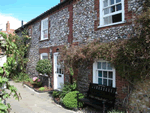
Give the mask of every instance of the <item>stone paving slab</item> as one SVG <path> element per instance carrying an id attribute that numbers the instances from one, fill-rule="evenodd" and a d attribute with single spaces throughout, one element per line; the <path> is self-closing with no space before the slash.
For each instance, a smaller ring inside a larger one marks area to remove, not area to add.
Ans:
<path id="1" fill-rule="evenodd" d="M 22 99 L 19 101 L 15 100 L 12 96 L 10 99 L 7 99 L 7 103 L 10 103 L 11 105 L 11 109 L 12 107 L 11 113 L 76 113 L 73 111 L 65 109 L 62 107 L 54 103 L 52 99 L 49 95 L 48 93 L 44 93 L 40 94 L 41 93 L 35 93 L 37 92 L 33 91 L 27 87 L 23 87 L 22 84 L 23 83 L 16 83 L 12 81 L 10 81 L 10 84 L 15 86 L 18 90 L 18 91 L 21 95 Z"/>

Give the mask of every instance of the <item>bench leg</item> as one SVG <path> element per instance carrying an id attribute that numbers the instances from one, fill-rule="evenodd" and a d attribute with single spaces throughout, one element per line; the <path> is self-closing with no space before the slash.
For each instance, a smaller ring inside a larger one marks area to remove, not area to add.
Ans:
<path id="1" fill-rule="evenodd" d="M 105 113 L 105 101 L 101 102 L 103 103 L 103 113 Z"/>

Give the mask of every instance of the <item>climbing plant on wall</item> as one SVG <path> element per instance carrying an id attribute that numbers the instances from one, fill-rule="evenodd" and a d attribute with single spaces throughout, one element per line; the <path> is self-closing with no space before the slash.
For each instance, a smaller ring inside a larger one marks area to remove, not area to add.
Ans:
<path id="1" fill-rule="evenodd" d="M 22 32 L 22 36 L 20 37 L 17 35 L 12 35 L 6 36 L 5 34 L 1 33 L 2 34 L 4 39 L 5 39 L 5 43 L 2 45 L 5 46 L 6 50 L 7 60 L 8 58 L 7 62 L 8 62 L 5 67 L 8 68 L 9 68 L 9 77 L 11 78 L 15 76 L 20 75 L 25 76 L 26 74 L 26 65 L 28 61 L 27 56 L 26 57 L 28 50 L 28 49 L 30 45 L 30 38 L 27 34 L 27 30 L 25 30 Z"/>

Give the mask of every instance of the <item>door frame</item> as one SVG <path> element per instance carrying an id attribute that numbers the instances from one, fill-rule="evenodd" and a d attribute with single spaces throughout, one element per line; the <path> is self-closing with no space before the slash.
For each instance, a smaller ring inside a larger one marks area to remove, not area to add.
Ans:
<path id="1" fill-rule="evenodd" d="M 55 52 L 54 54 L 53 52 L 53 60 L 54 64 L 53 62 L 54 69 L 53 67 L 54 71 L 53 72 L 54 79 L 54 83 L 53 81 L 54 85 L 54 89 L 58 89 L 58 74 L 56 74 L 57 70 L 56 65 L 55 65 L 57 61 L 55 60 L 57 60 L 56 57 L 57 55 L 58 57 L 59 52 Z M 63 85 L 64 83 L 64 74 L 63 76 Z"/>

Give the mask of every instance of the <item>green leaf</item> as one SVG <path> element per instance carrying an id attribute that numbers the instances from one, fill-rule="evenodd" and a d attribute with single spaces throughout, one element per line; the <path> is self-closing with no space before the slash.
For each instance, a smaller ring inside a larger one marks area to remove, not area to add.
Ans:
<path id="1" fill-rule="evenodd" d="M 0 110 L 5 110 L 5 111 L 9 108 L 7 106 L 2 103 L 0 103 Z"/>
<path id="2" fill-rule="evenodd" d="M 4 68 L 0 67 L 0 74 L 3 74 L 3 69 Z"/>

